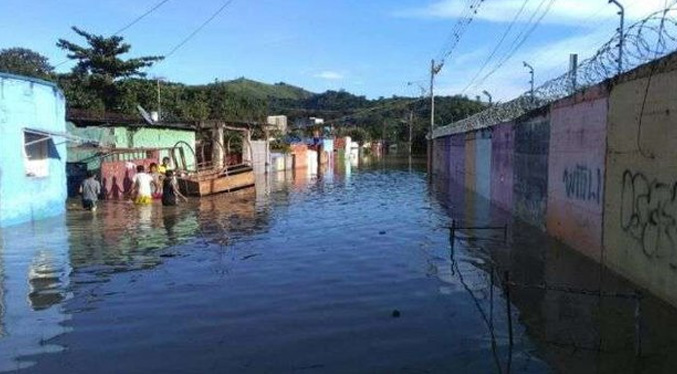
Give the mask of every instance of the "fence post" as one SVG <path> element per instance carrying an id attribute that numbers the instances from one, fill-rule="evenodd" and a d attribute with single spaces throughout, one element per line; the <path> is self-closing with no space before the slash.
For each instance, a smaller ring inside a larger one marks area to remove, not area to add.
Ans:
<path id="1" fill-rule="evenodd" d="M 510 289 L 510 278 L 509 271 L 505 271 L 504 274 L 505 283 L 506 305 L 508 324 L 509 342 L 509 346 L 512 347 L 513 345 L 513 339 L 512 316 L 511 310 Z"/>
<path id="2" fill-rule="evenodd" d="M 640 291 L 635 291 L 635 332 L 636 338 L 635 343 L 636 357 L 641 357 L 642 353 L 642 337 L 641 314 L 641 303 L 642 295 Z"/>

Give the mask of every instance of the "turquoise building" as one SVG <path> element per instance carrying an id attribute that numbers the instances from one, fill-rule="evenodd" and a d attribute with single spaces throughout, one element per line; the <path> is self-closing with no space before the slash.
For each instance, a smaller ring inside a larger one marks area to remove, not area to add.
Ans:
<path id="1" fill-rule="evenodd" d="M 67 158 L 65 141 L 70 137 L 66 134 L 65 121 L 65 97 L 55 84 L 36 79 L 8 74 L 0 73 L 0 227 L 4 227 L 63 214 L 65 210 L 65 201 L 67 196 L 65 167 Z"/>

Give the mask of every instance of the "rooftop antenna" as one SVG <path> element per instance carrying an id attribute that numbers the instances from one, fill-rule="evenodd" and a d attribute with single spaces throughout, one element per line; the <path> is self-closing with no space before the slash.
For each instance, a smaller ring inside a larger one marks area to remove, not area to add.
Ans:
<path id="1" fill-rule="evenodd" d="M 147 124 L 152 125 L 154 125 L 157 121 L 157 119 L 154 120 L 153 118 L 142 106 L 138 105 L 137 104 L 137 109 Z"/>

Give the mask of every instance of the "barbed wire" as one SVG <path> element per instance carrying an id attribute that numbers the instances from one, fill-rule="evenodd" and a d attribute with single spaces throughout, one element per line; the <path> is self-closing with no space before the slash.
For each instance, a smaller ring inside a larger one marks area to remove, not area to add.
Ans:
<path id="1" fill-rule="evenodd" d="M 614 77 L 619 73 L 619 45 L 622 41 L 618 31 L 614 37 L 602 46 L 593 56 L 581 62 L 575 72 L 568 72 L 546 82 L 534 90 L 533 97 L 529 91 L 510 101 L 492 106 L 483 111 L 464 119 L 434 130 L 433 137 L 440 137 L 484 128 L 513 120 L 529 112 Z M 677 50 L 677 5 L 675 2 L 667 8 L 656 12 L 626 29 L 623 43 L 622 72 L 626 72 L 646 63 L 665 56 Z"/>

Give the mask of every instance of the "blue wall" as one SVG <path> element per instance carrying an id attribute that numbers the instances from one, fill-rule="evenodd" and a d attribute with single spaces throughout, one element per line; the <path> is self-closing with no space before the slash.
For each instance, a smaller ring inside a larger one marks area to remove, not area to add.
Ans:
<path id="1" fill-rule="evenodd" d="M 48 177 L 32 177 L 26 176 L 24 153 L 24 128 L 54 132 L 65 133 L 65 99 L 61 91 L 53 84 L 39 80 L 0 73 L 0 227 L 12 225 L 59 215 L 64 213 L 67 194 L 67 186 L 65 173 L 66 149 L 65 139 L 56 137 L 50 142 Z"/>
<path id="2" fill-rule="evenodd" d="M 476 160 L 475 165 L 476 187 L 476 192 L 487 199 L 491 199 L 491 166 L 492 144 L 492 136 L 491 129 L 477 131 L 476 138 L 475 154 Z"/>

